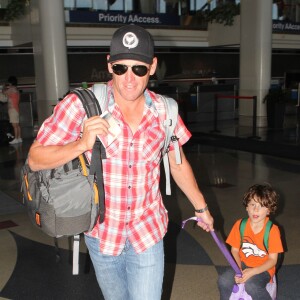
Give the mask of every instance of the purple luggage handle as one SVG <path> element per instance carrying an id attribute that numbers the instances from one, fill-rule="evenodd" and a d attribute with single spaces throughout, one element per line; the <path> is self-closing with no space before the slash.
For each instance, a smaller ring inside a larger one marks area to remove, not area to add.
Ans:
<path id="1" fill-rule="evenodd" d="M 226 246 L 218 237 L 215 232 L 216 231 L 210 231 L 210 233 L 212 236 L 217 245 L 225 257 L 228 262 L 231 266 L 235 272 L 237 276 L 242 276 L 242 273 Z M 182 223 L 182 227 L 183 229 L 187 221 L 193 220 L 199 222 L 203 222 L 202 219 L 195 216 L 185 220 Z"/>

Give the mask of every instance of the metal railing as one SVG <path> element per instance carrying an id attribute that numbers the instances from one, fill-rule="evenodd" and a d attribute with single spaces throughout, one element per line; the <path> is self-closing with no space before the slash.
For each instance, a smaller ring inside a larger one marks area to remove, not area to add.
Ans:
<path id="1" fill-rule="evenodd" d="M 247 137 L 249 138 L 256 139 L 260 139 L 260 137 L 256 135 L 257 125 L 257 96 L 233 96 L 225 95 L 215 94 L 214 103 L 214 129 L 211 131 L 214 133 L 218 133 L 222 132 L 218 129 L 218 113 L 219 99 L 238 99 L 236 100 L 242 99 L 246 99 L 253 100 L 252 125 L 252 136 Z"/>

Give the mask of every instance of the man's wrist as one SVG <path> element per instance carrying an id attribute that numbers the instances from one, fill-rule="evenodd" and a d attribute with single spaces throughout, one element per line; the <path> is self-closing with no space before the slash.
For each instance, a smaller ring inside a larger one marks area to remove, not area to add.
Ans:
<path id="1" fill-rule="evenodd" d="M 195 209 L 195 212 L 198 213 L 202 213 L 208 210 L 208 205 L 206 204 L 207 205 L 203 208 L 199 209 Z"/>

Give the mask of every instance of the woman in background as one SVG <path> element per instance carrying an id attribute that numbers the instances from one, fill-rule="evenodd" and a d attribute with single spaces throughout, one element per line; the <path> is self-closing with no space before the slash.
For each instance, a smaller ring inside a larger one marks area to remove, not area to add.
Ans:
<path id="1" fill-rule="evenodd" d="M 9 120 L 13 127 L 14 131 L 14 138 L 13 140 L 9 142 L 9 144 L 13 144 L 22 143 L 21 132 L 20 126 L 19 123 L 19 108 L 20 94 L 17 88 L 17 78 L 14 76 L 10 76 L 7 81 L 5 85 L 3 90 L 3 94 L 6 95 L 8 103 L 8 110 Z"/>

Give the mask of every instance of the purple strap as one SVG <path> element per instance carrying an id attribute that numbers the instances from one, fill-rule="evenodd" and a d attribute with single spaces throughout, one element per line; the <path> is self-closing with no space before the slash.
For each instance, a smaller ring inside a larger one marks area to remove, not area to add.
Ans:
<path id="1" fill-rule="evenodd" d="M 225 257 L 226 259 L 233 269 L 238 276 L 242 276 L 242 273 L 232 256 L 230 252 L 228 250 L 226 246 L 218 237 L 215 232 L 216 231 L 210 231 L 210 233 L 212 236 L 214 240 Z M 185 220 L 182 223 L 182 227 L 183 229 L 187 221 L 193 220 L 199 222 L 203 222 L 202 219 L 195 216 Z"/>

